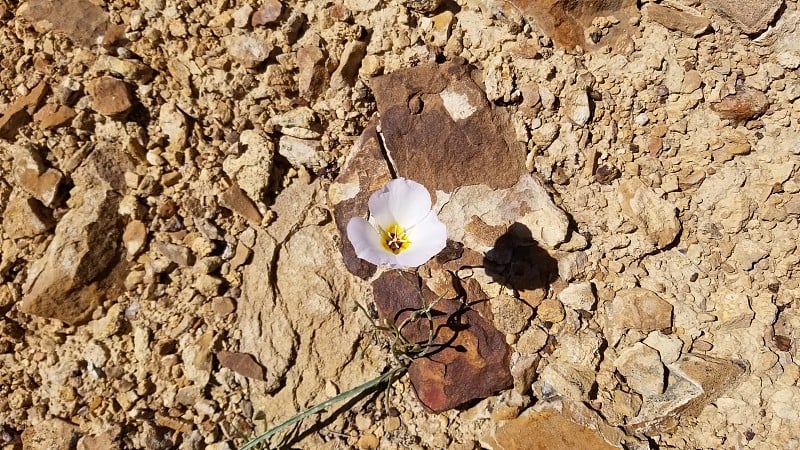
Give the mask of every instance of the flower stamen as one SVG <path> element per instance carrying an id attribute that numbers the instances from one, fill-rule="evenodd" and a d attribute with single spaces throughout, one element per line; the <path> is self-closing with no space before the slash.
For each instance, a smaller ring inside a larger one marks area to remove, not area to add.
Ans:
<path id="1" fill-rule="evenodd" d="M 385 230 L 381 229 L 382 243 L 385 249 L 396 255 L 407 249 L 411 243 L 405 230 L 399 224 L 393 224 Z"/>

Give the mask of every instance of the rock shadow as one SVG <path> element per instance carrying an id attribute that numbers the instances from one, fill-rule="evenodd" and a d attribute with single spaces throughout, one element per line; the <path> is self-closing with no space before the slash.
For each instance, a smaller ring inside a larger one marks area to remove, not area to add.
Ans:
<path id="1" fill-rule="evenodd" d="M 484 257 L 484 266 L 487 274 L 497 283 L 517 291 L 531 291 L 539 289 L 545 289 L 558 277 L 558 269 L 557 260 L 538 244 L 527 227 L 520 223 L 516 222 L 509 227 L 507 231 L 496 240 L 494 248 L 487 252 Z"/>

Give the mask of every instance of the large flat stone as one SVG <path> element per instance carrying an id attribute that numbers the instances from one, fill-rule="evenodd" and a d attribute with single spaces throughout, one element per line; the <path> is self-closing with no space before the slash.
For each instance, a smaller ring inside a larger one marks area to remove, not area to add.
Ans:
<path id="1" fill-rule="evenodd" d="M 510 372 L 510 350 L 503 335 L 490 322 L 475 311 L 464 307 L 461 302 L 443 299 L 438 301 L 432 309 L 434 335 L 430 354 L 413 360 L 409 368 L 409 377 L 418 397 L 425 407 L 437 413 L 457 407 L 473 400 L 484 398 L 513 385 L 513 379 Z M 397 270 L 383 273 L 373 284 L 376 305 L 381 318 L 398 326 L 414 311 L 423 307 L 423 301 L 429 304 L 437 299 L 436 295 L 421 284 L 419 278 L 410 273 L 401 274 Z M 424 316 L 420 319 L 412 320 L 400 331 L 409 342 L 427 342 L 431 332 L 428 321 Z"/>
<path id="2" fill-rule="evenodd" d="M 441 65 L 430 63 L 398 71 L 373 79 L 372 86 L 380 115 L 380 130 L 384 139 L 387 153 L 398 175 L 417 181 L 432 191 L 451 192 L 461 186 L 482 184 L 494 188 L 508 188 L 515 184 L 524 170 L 524 149 L 515 139 L 512 131 L 505 126 L 510 122 L 502 110 L 492 108 L 483 91 L 472 77 L 473 69 L 462 60 L 458 59 Z"/>

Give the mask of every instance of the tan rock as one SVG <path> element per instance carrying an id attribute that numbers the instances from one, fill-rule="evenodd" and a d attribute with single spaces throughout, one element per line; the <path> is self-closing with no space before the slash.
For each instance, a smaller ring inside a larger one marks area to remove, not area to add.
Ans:
<path id="1" fill-rule="evenodd" d="M 635 31 L 631 25 L 630 17 L 635 17 L 638 12 L 635 1 L 604 0 L 588 2 L 574 2 L 563 0 L 513 0 L 508 2 L 510 7 L 532 17 L 538 26 L 559 45 L 573 51 L 577 45 L 586 50 L 593 50 L 607 45 L 620 51 L 632 51 L 632 37 Z M 595 19 L 613 17 L 617 20 L 607 23 L 600 23 L 604 26 L 602 34 L 596 25 Z M 592 38 L 587 40 L 587 34 Z M 592 30 L 596 31 L 592 37 Z"/>
<path id="2" fill-rule="evenodd" d="M 558 298 L 563 305 L 575 310 L 580 310 L 591 311 L 596 301 L 592 286 L 590 282 L 580 282 L 571 284 L 565 288 L 559 293 Z"/>
<path id="3" fill-rule="evenodd" d="M 353 86 L 357 75 L 360 64 L 366 53 L 367 42 L 357 41 L 348 42 L 340 58 L 339 65 L 331 76 L 331 81 L 330 86 L 334 89 L 341 89 L 347 86 Z"/>
<path id="4" fill-rule="evenodd" d="M 202 388 L 207 384 L 210 378 L 213 364 L 212 349 L 215 341 L 215 337 L 213 331 L 207 331 L 194 342 L 184 348 L 181 354 L 184 371 L 184 376 L 197 387 Z"/>
<path id="5" fill-rule="evenodd" d="M 649 19 L 658 23 L 671 30 L 675 30 L 693 36 L 698 36 L 706 32 L 710 25 L 710 20 L 704 17 L 654 3 L 648 3 L 642 8 L 645 14 Z"/>
<path id="6" fill-rule="evenodd" d="M 264 0 L 259 8 L 255 10 L 255 11 L 251 17 L 251 25 L 254 27 L 262 26 L 277 21 L 281 14 L 283 9 L 282 3 L 278 0 Z"/>
<path id="7" fill-rule="evenodd" d="M 320 153 L 322 149 L 321 141 L 316 139 L 301 139 L 290 136 L 282 136 L 279 142 L 278 152 L 288 160 L 294 167 L 307 166 L 305 167 L 319 166 Z"/>
<path id="8" fill-rule="evenodd" d="M 484 441 L 489 444 L 489 448 L 500 450 L 519 450 L 545 448 L 549 450 L 610 450 L 618 448 L 609 444 L 596 431 L 573 422 L 566 417 L 554 411 L 547 411 L 537 412 L 531 409 L 527 411 L 515 419 L 505 422 L 494 431 L 493 436 L 485 438 Z"/>
<path id="9" fill-rule="evenodd" d="M 606 332 L 610 337 L 611 344 L 615 344 L 622 332 L 628 329 L 634 329 L 646 332 L 671 328 L 672 324 L 672 305 L 653 292 L 642 288 L 628 288 L 617 292 L 614 300 L 605 304 L 606 318 Z"/>
<path id="10" fill-rule="evenodd" d="M 67 212 L 56 226 L 54 238 L 50 243 L 44 256 L 31 267 L 26 284 L 27 292 L 22 301 L 20 310 L 26 313 L 57 319 L 74 325 L 88 318 L 98 304 L 102 295 L 92 283 L 110 266 L 117 254 L 117 245 L 120 235 L 118 224 L 117 208 L 120 200 L 119 195 L 112 191 L 97 187 L 86 191 L 72 194 L 83 199 L 83 203 Z"/>
<path id="11" fill-rule="evenodd" d="M 492 320 L 497 329 L 505 334 L 515 334 L 521 332 L 528 324 L 529 320 L 533 314 L 533 309 L 528 305 L 519 299 L 506 295 L 501 295 L 490 300 L 490 304 L 492 312 Z"/>
<path id="12" fill-rule="evenodd" d="M 29 20 L 36 22 L 40 29 L 52 29 L 67 36 L 76 43 L 86 47 L 90 47 L 102 43 L 109 28 L 107 13 L 100 7 L 87 0 L 68 0 L 57 2 L 52 2 L 45 0 L 34 0 L 29 2 L 22 15 Z"/>
<path id="13" fill-rule="evenodd" d="M 43 421 L 35 425 L 28 426 L 22 433 L 21 437 L 23 447 L 27 450 L 70 450 L 72 442 L 77 439 L 79 432 L 78 426 L 58 418 L 51 418 Z"/>
<path id="14" fill-rule="evenodd" d="M 230 178 L 236 181 L 237 185 L 244 191 L 251 200 L 259 203 L 263 201 L 264 193 L 269 185 L 274 160 L 275 146 L 267 136 L 254 130 L 246 130 L 241 133 L 237 146 L 237 151 L 226 158 L 223 162 L 223 169 Z"/>
<path id="15" fill-rule="evenodd" d="M 556 299 L 546 299 L 540 303 L 536 311 L 536 317 L 543 321 L 543 322 L 558 323 L 564 320 L 565 312 L 562 304 Z"/>
<path id="16" fill-rule="evenodd" d="M 97 112 L 104 115 L 112 117 L 124 117 L 128 112 L 132 106 L 132 98 L 129 87 L 124 81 L 108 76 L 104 76 L 94 81 L 90 87 L 90 92 L 93 99 L 92 108 Z"/>
<path id="17" fill-rule="evenodd" d="M 16 239 L 36 236 L 42 234 L 51 229 L 55 226 L 51 212 L 42 206 L 39 202 L 34 199 L 22 196 L 18 196 L 9 200 L 2 217 L 2 227 L 6 234 L 12 239 Z"/>
<path id="18" fill-rule="evenodd" d="M 220 200 L 223 206 L 240 215 L 255 225 L 259 225 L 262 220 L 262 216 L 253 202 L 238 185 L 235 184 L 223 193 Z"/>
<path id="19" fill-rule="evenodd" d="M 143 249 L 147 236 L 147 231 L 145 225 L 141 221 L 135 220 L 128 223 L 123 233 L 123 243 L 129 256 L 135 256 Z"/>
<path id="20" fill-rule="evenodd" d="M 247 68 L 253 68 L 264 62 L 268 57 L 274 46 L 265 39 L 255 35 L 243 34 L 226 36 L 223 42 L 231 58 Z"/>
<path id="21" fill-rule="evenodd" d="M 658 351 L 644 344 L 639 342 L 620 351 L 614 365 L 618 372 L 624 376 L 626 382 L 630 388 L 639 393 L 646 396 L 651 396 L 661 394 L 664 390 L 664 367 L 661 361 Z"/>
<path id="22" fill-rule="evenodd" d="M 644 238 L 656 248 L 660 250 L 673 242 L 681 230 L 681 225 L 676 215 L 678 209 L 671 203 L 662 199 L 637 178 L 619 182 L 619 192 L 623 214 L 633 221 L 644 234 Z"/>
<path id="23" fill-rule="evenodd" d="M 41 202 L 46 206 L 51 206 L 58 196 L 63 178 L 61 172 L 53 168 L 49 168 L 45 169 L 45 164 L 41 156 L 30 148 L 21 146 L 15 146 L 11 149 L 14 156 L 14 173 L 15 179 L 21 188 L 26 192 Z"/>
<path id="24" fill-rule="evenodd" d="M 744 33 L 751 34 L 760 33 L 766 30 L 783 4 L 783 0 L 739 0 L 735 1 L 729 0 L 702 0 L 703 4 L 730 19 L 739 26 Z"/>

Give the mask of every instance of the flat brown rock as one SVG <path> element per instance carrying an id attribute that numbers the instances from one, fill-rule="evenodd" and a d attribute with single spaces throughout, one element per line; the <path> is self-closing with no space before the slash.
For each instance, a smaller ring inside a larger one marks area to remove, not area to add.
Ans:
<path id="1" fill-rule="evenodd" d="M 504 335 L 494 328 L 490 321 L 458 301 L 441 299 L 432 309 L 434 336 L 432 345 L 435 350 L 427 356 L 415 359 L 409 367 L 410 380 L 419 399 L 425 407 L 435 412 L 440 412 L 460 406 L 473 400 L 484 398 L 512 386 L 513 382 L 509 367 L 510 359 L 510 350 L 505 341 Z M 438 298 L 429 290 L 421 286 L 414 274 L 391 271 L 383 273 L 373 284 L 375 301 L 380 317 L 396 325 L 401 324 L 411 312 L 423 306 L 423 297 L 428 304 Z M 410 342 L 425 343 L 431 334 L 427 319 L 411 320 L 401 331 Z"/>
<path id="2" fill-rule="evenodd" d="M 26 95 L 18 98 L 8 106 L 0 117 L 0 138 L 11 140 L 15 137 L 18 129 L 30 122 L 34 113 L 44 101 L 45 97 L 49 90 L 49 85 L 43 81 L 38 84 Z"/>
<path id="3" fill-rule="evenodd" d="M 34 120 L 39 123 L 39 127 L 43 129 L 50 129 L 57 128 L 66 124 L 74 118 L 77 114 L 74 109 L 64 105 L 48 104 L 43 107 L 33 116 Z"/>
<path id="4" fill-rule="evenodd" d="M 450 193 L 460 186 L 482 184 L 494 188 L 507 188 L 514 185 L 524 171 L 524 149 L 515 140 L 512 133 L 504 128 L 508 122 L 499 111 L 492 109 L 484 93 L 471 77 L 471 68 L 462 59 L 442 64 L 424 64 L 413 68 L 401 70 L 373 79 L 372 85 L 381 119 L 380 126 L 387 150 L 398 176 L 409 178 L 422 184 L 432 191 L 439 190 Z"/>
<path id="5" fill-rule="evenodd" d="M 707 31 L 710 25 L 710 20 L 704 17 L 653 3 L 649 3 L 643 7 L 644 14 L 650 19 L 671 30 L 679 31 L 692 36 L 697 36 Z"/>
<path id="6" fill-rule="evenodd" d="M 93 98 L 92 108 L 99 113 L 108 116 L 114 117 L 123 116 L 129 111 L 132 106 L 132 100 L 128 85 L 124 81 L 111 77 L 106 76 L 94 81 L 91 87 L 91 94 Z"/>
<path id="7" fill-rule="evenodd" d="M 255 359 L 251 354 L 225 351 L 220 351 L 216 355 L 220 365 L 248 378 L 259 380 L 264 380 L 264 369 Z"/>
<path id="8" fill-rule="evenodd" d="M 637 2 L 633 0 L 604 0 L 582 1 L 558 0 L 510 0 L 507 2 L 525 15 L 532 17 L 538 26 L 559 45 L 569 50 L 579 46 L 587 50 L 592 50 L 601 46 L 610 46 L 619 51 L 625 51 L 627 46 L 632 51 L 632 35 L 635 31 L 628 20 L 638 14 L 636 6 Z M 612 16 L 618 20 L 618 24 L 609 24 L 611 29 L 596 42 L 586 39 L 586 35 L 596 18 Z"/>
<path id="9" fill-rule="evenodd" d="M 776 14 L 783 4 L 783 0 L 702 0 L 702 4 L 712 9 L 733 21 L 744 32 L 748 34 L 755 34 L 765 31 L 773 20 Z"/>
<path id="10" fill-rule="evenodd" d="M 536 449 L 559 450 L 611 450 L 618 448 L 607 443 L 596 431 L 578 424 L 557 412 L 548 410 L 539 412 L 530 411 L 515 419 L 506 422 L 495 431 L 493 438 L 494 449 L 501 450 L 521 450 Z"/>
<path id="11" fill-rule="evenodd" d="M 738 121 L 756 118 L 766 112 L 769 105 L 769 101 L 766 95 L 762 92 L 754 90 L 744 90 L 724 98 L 719 102 L 711 106 L 711 109 L 715 111 L 721 118 L 737 120 Z"/>
<path id="12" fill-rule="evenodd" d="M 87 0 L 65 0 L 56 2 L 48 0 L 31 0 L 22 14 L 24 18 L 38 23 L 38 28 L 43 30 L 52 29 L 57 32 L 65 35 L 78 44 L 88 47 L 101 43 L 109 28 L 108 15 L 102 8 Z"/>

